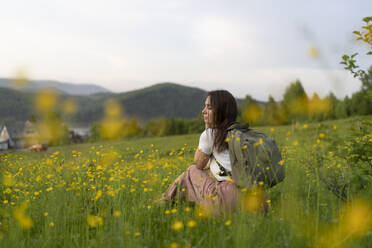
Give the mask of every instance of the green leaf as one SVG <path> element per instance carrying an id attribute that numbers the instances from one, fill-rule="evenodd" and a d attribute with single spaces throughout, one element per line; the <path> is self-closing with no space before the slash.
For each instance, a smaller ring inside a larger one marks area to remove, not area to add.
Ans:
<path id="1" fill-rule="evenodd" d="M 368 55 L 372 55 L 372 51 L 371 51 L 366 54 Z"/>
<path id="2" fill-rule="evenodd" d="M 368 17 L 366 17 L 362 19 L 364 22 L 369 23 L 367 22 L 372 21 L 372 16 Z"/>

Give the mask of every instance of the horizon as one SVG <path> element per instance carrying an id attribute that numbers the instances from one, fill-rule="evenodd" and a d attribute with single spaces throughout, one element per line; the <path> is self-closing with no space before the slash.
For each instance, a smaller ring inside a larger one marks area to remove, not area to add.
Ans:
<path id="1" fill-rule="evenodd" d="M 0 24 L 3 34 L 0 50 L 3 59 L 0 63 L 0 77 L 13 78 L 21 72 L 32 80 L 48 80 L 78 84 L 92 84 L 100 86 L 117 93 L 141 89 L 163 82 L 174 82 L 181 85 L 200 88 L 207 91 L 224 88 L 238 98 L 243 98 L 248 95 L 265 102 L 271 94 L 276 101 L 280 100 L 286 87 L 298 78 L 309 96 L 316 92 L 321 98 L 332 92 L 340 99 L 359 90 L 362 83 L 351 76 L 339 63 L 343 54 L 360 53 L 357 59 L 361 68 L 369 67 L 370 63 L 364 56 L 365 47 L 356 41 L 352 33 L 363 25 L 362 18 L 369 15 L 368 10 L 372 8 L 372 4 L 365 1 L 350 2 L 346 0 L 334 2 L 314 1 L 310 3 L 305 1 L 270 1 L 261 3 L 237 1 L 232 4 L 225 1 L 206 1 L 202 3 L 194 1 L 166 1 L 159 3 L 142 1 L 136 2 L 109 0 L 104 5 L 99 1 L 84 1 L 76 3 L 71 1 L 49 2 L 38 0 L 32 2 L 26 1 L 8 2 L 3 5 L 4 9 Z"/>
<path id="2" fill-rule="evenodd" d="M 164 84 L 173 84 L 186 87 L 199 89 L 207 92 L 210 91 L 203 88 L 199 86 L 193 86 L 180 83 L 176 82 L 158 82 L 150 85 L 144 86 L 130 90 L 124 91 L 113 91 L 98 84 L 90 83 L 80 83 L 63 81 L 52 79 L 33 79 L 27 78 L 27 81 L 48 82 L 53 82 L 65 84 L 69 84 L 79 86 L 89 85 L 90 86 L 100 87 L 103 89 L 109 91 L 106 93 L 121 94 L 126 93 L 152 87 L 157 85 Z M 237 96 L 231 92 L 236 99 L 244 100 L 247 95 L 251 96 L 252 98 L 261 102 L 267 102 L 269 97 L 272 96 L 277 103 L 283 100 L 282 94 L 279 99 L 269 94 L 267 95 L 267 99 L 260 99 L 253 96 L 247 93 L 241 97 Z M 303 86 L 308 97 L 312 97 L 313 94 L 318 94 L 319 97 L 323 98 L 327 96 L 331 93 L 335 94 L 336 93 L 331 91 L 325 95 L 321 95 L 317 92 L 313 92 L 309 93 L 304 86 L 301 80 L 300 81 L 302 86 Z M 0 79 L 10 80 L 11 81 L 15 81 L 16 78 L 10 78 L 0 77 Z M 351 97 L 351 95 L 346 95 L 341 98 L 336 95 L 336 99 L 343 100 L 345 96 Z M 17 85 L 11 88 L 18 90 L 23 88 L 22 85 L 19 89 Z M 210 90 L 224 90 L 224 88 L 216 88 Z M 292 81 L 287 84 L 286 88 L 292 83 L 296 81 Z M 351 93 L 352 94 L 358 91 L 356 91 Z M 70 94 L 65 93 L 69 96 Z M 97 93 L 92 93 L 91 95 Z M 357 89 L 360 90 L 360 88 Z M 100 92 L 103 93 L 105 92 Z"/>

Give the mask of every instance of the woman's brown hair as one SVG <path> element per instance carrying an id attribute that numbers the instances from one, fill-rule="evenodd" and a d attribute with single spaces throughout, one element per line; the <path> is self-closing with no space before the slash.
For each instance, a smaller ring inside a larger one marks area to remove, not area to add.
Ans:
<path id="1" fill-rule="evenodd" d="M 216 91 L 211 91 L 207 93 L 207 98 L 209 95 L 214 118 L 213 117 L 214 136 L 214 140 L 213 147 L 219 152 L 220 152 L 228 148 L 228 144 L 225 140 L 227 135 L 227 128 L 236 121 L 237 116 L 238 112 L 237 104 L 234 98 L 231 93 L 225 90 L 214 90 Z"/>

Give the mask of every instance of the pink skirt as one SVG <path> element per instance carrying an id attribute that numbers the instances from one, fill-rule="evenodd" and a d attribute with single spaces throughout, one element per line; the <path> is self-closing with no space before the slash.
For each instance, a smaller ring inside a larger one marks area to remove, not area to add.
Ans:
<path id="1" fill-rule="evenodd" d="M 229 181 L 223 181 L 219 182 L 213 175 L 212 173 L 204 170 L 197 169 L 195 165 L 192 165 L 184 172 L 171 184 L 166 192 L 166 199 L 172 201 L 176 200 L 193 202 L 199 205 L 208 207 L 213 210 L 213 212 L 218 214 L 222 212 L 233 212 L 239 205 L 238 195 L 239 191 L 235 184 Z"/>

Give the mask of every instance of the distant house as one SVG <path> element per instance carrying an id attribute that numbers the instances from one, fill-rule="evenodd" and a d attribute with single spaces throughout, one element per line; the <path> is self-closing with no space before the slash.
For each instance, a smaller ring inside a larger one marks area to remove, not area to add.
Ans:
<path id="1" fill-rule="evenodd" d="M 18 122 L 8 123 L 1 127 L 0 132 L 0 150 L 6 150 L 12 148 L 17 149 L 24 148 L 28 145 L 31 145 L 35 140 L 38 135 L 37 131 L 35 130 L 34 125 L 29 121 L 24 122 Z"/>
<path id="2" fill-rule="evenodd" d="M 88 127 L 81 127 L 77 128 L 78 127 L 74 128 L 70 128 L 69 131 L 69 137 L 72 142 L 76 143 L 80 143 L 89 138 L 91 134 L 90 133 L 90 128 Z"/>

